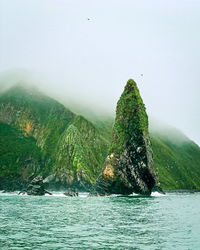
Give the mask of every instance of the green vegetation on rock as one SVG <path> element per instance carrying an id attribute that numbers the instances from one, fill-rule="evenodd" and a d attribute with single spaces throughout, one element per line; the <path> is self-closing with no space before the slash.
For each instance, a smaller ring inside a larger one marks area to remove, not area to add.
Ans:
<path id="1" fill-rule="evenodd" d="M 136 193 L 149 195 L 156 184 L 157 183 L 156 176 L 153 165 L 152 151 L 148 131 L 148 119 L 145 107 L 136 84 L 131 78 L 127 83 L 121 96 L 117 104 L 116 117 L 113 129 L 113 136 L 111 146 L 108 157 L 106 158 L 103 170 L 95 184 L 93 193 L 106 194 L 118 193 L 125 194 L 130 194 L 134 192 Z"/>
<path id="2" fill-rule="evenodd" d="M 22 188 L 24 183 L 32 174 L 46 177 L 50 176 L 57 188 L 61 186 L 68 187 L 72 186 L 88 190 L 100 174 L 109 149 L 117 154 L 123 151 L 123 142 L 128 141 L 130 132 L 134 130 L 138 133 L 142 130 L 146 134 L 148 126 L 148 118 L 147 118 L 144 105 L 140 97 L 138 88 L 133 80 L 129 80 L 121 97 L 117 105 L 118 114 L 114 128 L 113 141 L 112 140 L 112 125 L 114 122 L 112 118 L 102 119 L 93 119 L 89 120 L 80 115 L 77 115 L 55 100 L 39 92 L 37 89 L 23 86 L 19 84 L 0 94 L 0 189 L 15 189 Z M 196 189 L 200 190 L 200 148 L 194 143 L 177 130 L 162 125 L 155 129 L 153 124 L 150 128 L 150 135 L 154 158 L 154 165 L 160 181 L 162 188 L 167 190 L 188 189 Z M 132 101 L 130 109 L 123 109 L 128 97 L 130 97 Z M 134 121 L 125 118 L 130 115 L 140 117 Z M 137 106 L 139 109 L 131 109 L 132 106 Z M 130 91 L 134 88 L 134 94 Z M 125 133 L 124 127 L 128 128 Z"/>
<path id="3" fill-rule="evenodd" d="M 116 118 L 113 130 L 113 136 L 112 145 L 109 153 L 113 152 L 119 155 L 123 150 L 124 143 L 130 140 L 130 136 L 133 141 L 140 139 L 139 136 L 144 134 L 148 135 L 148 118 L 146 112 L 145 107 L 136 84 L 133 79 L 129 79 L 121 96 L 119 102 L 118 100 L 117 107 Z"/>

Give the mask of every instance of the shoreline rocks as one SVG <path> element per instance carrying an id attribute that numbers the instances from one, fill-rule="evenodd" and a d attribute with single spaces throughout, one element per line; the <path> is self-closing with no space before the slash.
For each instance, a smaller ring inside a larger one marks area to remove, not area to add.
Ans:
<path id="1" fill-rule="evenodd" d="M 34 178 L 29 184 L 27 188 L 27 195 L 31 195 L 40 196 L 47 194 L 46 193 L 50 195 L 51 195 L 53 194 L 46 190 L 45 190 L 42 176 L 38 176 Z"/>
<path id="2" fill-rule="evenodd" d="M 64 195 L 70 197 L 78 197 L 79 196 L 77 191 L 75 190 L 69 190 L 65 192 L 64 191 Z"/>

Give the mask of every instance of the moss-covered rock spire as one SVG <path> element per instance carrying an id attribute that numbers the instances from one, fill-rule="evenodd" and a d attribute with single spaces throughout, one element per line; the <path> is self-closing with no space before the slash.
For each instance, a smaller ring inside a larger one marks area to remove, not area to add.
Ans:
<path id="1" fill-rule="evenodd" d="M 138 88 L 134 80 L 130 79 L 127 83 L 123 92 L 117 104 L 115 123 L 113 129 L 113 135 L 112 144 L 107 159 L 106 157 L 104 168 L 102 173 L 97 180 L 94 186 L 94 192 L 102 194 L 109 194 L 114 193 L 129 194 L 133 192 L 143 194 L 150 194 L 152 189 L 156 183 L 156 175 L 153 166 L 152 152 L 148 130 L 148 115 L 147 117 L 145 106 L 140 95 Z"/>

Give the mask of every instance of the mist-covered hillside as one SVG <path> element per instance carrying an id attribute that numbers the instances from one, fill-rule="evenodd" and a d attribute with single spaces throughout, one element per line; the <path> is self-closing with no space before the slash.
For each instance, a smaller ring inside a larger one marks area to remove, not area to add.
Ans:
<path id="1" fill-rule="evenodd" d="M 35 175 L 40 174 L 46 177 L 53 174 L 56 176 L 55 180 L 57 185 L 70 186 L 76 186 L 83 189 L 91 185 L 97 177 L 101 169 L 102 164 L 107 153 L 109 143 L 101 134 L 92 123 L 81 116 L 75 114 L 53 99 L 44 95 L 34 88 L 25 87 L 21 85 L 16 85 L 0 95 L 0 108 L 1 136 L 1 154 L 4 154 L 0 167 L 0 177 L 12 180 L 17 176 L 23 181 L 27 180 L 29 176 L 24 174 L 23 168 L 27 165 L 25 160 L 21 158 L 26 154 L 32 156 L 33 154 L 31 146 L 39 150 L 39 157 L 41 160 L 41 164 L 35 164 L 35 167 L 29 171 L 29 175 Z M 20 134 L 26 142 L 30 141 L 30 145 L 24 150 L 22 145 L 20 153 L 12 143 L 13 139 L 19 141 Z M 6 155 L 13 154 L 11 162 Z M 12 171 L 4 171 L 11 166 Z M 5 137 L 5 131 L 7 131 L 7 137 Z"/>
<path id="2" fill-rule="evenodd" d="M 155 168 L 157 169 L 160 181 L 163 189 L 170 189 L 174 190 L 179 189 L 200 189 L 200 147 L 184 135 L 182 132 L 175 128 L 166 125 L 152 119 L 150 129 L 151 139 L 154 155 L 154 160 Z"/>
<path id="3" fill-rule="evenodd" d="M 114 121 L 112 117 L 106 117 L 99 118 L 98 114 L 93 115 L 86 111 L 87 118 L 84 117 L 84 111 L 78 115 L 73 112 L 57 101 L 43 94 L 33 87 L 26 87 L 18 84 L 3 92 L 0 96 L 0 189 L 19 188 L 23 186 L 31 175 L 42 175 L 47 178 L 53 188 L 66 187 L 76 187 L 83 190 L 88 190 L 94 182 L 100 173 L 103 167 L 103 163 L 108 152 L 112 136 L 112 125 Z M 158 174 L 161 185 L 163 189 L 171 190 L 178 189 L 200 189 L 200 148 L 178 130 L 151 120 L 150 125 L 150 133 L 154 157 L 154 165 Z"/>

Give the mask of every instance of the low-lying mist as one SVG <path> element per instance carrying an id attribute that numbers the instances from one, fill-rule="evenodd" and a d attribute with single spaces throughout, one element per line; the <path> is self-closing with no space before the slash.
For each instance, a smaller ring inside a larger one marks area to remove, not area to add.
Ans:
<path id="1" fill-rule="evenodd" d="M 0 93 L 4 92 L 13 86 L 18 84 L 29 89 L 35 88 L 42 93 L 58 101 L 75 113 L 82 115 L 93 122 L 100 121 L 109 121 L 110 123 L 114 122 L 116 105 L 121 93 L 114 97 L 112 93 L 107 93 L 104 88 L 105 93 L 98 93 L 98 91 L 95 91 L 95 87 L 90 90 L 84 90 L 84 84 L 73 85 L 69 83 L 57 82 L 54 81 L 45 77 L 41 74 L 34 74 L 24 70 L 17 70 L 15 71 L 11 71 L 0 74 Z M 170 140 L 182 143 L 189 140 L 187 136 L 186 136 L 181 132 L 182 128 L 177 129 L 173 126 L 169 125 L 164 121 L 162 121 L 157 117 L 153 115 L 149 112 L 149 122 L 150 124 L 149 129 L 152 134 L 158 134 L 163 135 L 170 138 Z M 126 82 L 126 79 L 122 85 L 122 90 Z"/>
<path id="2" fill-rule="evenodd" d="M 41 74 L 34 74 L 24 70 L 18 70 L 14 71 L 5 72 L 0 74 L 0 92 L 4 92 L 13 86 L 19 84 L 25 87 L 32 88 L 32 87 L 36 88 L 43 93 L 57 100 L 70 109 L 74 112 L 82 114 L 88 117 L 104 118 L 108 117 L 114 118 L 117 98 L 106 98 L 106 92 L 104 97 L 104 93 L 98 93 L 94 88 L 90 90 L 86 90 L 84 84 L 80 84 L 74 85 L 69 82 L 56 82 L 51 79 L 49 79 Z"/>

